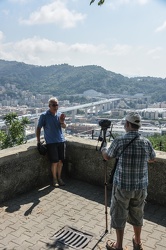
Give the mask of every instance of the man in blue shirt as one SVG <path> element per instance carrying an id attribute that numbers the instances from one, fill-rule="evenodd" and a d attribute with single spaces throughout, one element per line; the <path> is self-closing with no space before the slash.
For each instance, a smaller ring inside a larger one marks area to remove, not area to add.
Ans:
<path id="1" fill-rule="evenodd" d="M 41 114 L 38 123 L 36 133 L 37 139 L 37 143 L 40 143 L 40 137 L 42 127 L 44 130 L 44 136 L 46 143 L 47 147 L 47 151 L 48 157 L 51 163 L 51 169 L 53 177 L 53 186 L 58 187 L 60 186 L 58 185 L 65 185 L 62 179 L 61 180 L 61 175 L 64 157 L 65 155 L 65 139 L 63 134 L 62 129 L 66 128 L 65 118 L 64 114 L 58 111 L 58 99 L 54 97 L 51 97 L 48 102 L 49 106 L 49 110 Z"/>
<path id="2" fill-rule="evenodd" d="M 139 135 L 138 131 L 141 126 L 141 118 L 138 113 L 132 112 L 127 115 L 125 119 L 125 123 L 124 127 L 126 131 L 125 135 L 115 139 L 113 141 L 108 149 L 106 148 L 101 149 L 103 157 L 106 161 L 112 158 L 118 158 L 118 162 L 116 168 L 113 181 L 113 186 L 111 204 L 110 210 L 111 220 L 111 227 L 116 229 L 117 242 L 113 242 L 109 240 L 107 241 L 106 246 L 108 250 L 122 250 L 124 230 L 126 222 L 127 222 L 133 225 L 134 235 L 132 240 L 133 242 L 133 250 L 144 250 L 141 241 L 141 231 L 143 223 L 143 219 L 145 199 L 147 195 L 148 177 L 148 162 L 153 162 L 156 156 L 151 144 L 149 140 Z M 135 140 L 128 146 L 127 146 L 133 138 Z"/>

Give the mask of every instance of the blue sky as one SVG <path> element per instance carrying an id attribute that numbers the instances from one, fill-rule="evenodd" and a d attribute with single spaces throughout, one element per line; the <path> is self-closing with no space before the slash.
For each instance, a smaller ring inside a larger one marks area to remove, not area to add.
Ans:
<path id="1" fill-rule="evenodd" d="M 127 76 L 150 76 L 166 78 L 166 0 L 105 0 L 105 4 L 99 8 L 97 1 L 90 6 L 88 0 L 0 0 L 0 59 L 11 61 L 17 61 L 35 65 L 45 65 L 45 66 L 65 63 L 76 66 L 89 65 L 97 65 L 114 72 Z"/>

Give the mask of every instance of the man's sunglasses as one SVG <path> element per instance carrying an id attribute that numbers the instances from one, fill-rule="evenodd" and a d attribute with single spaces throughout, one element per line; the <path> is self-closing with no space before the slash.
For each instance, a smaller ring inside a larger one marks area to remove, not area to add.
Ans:
<path id="1" fill-rule="evenodd" d="M 58 104 L 49 104 L 54 107 L 58 106 Z"/>

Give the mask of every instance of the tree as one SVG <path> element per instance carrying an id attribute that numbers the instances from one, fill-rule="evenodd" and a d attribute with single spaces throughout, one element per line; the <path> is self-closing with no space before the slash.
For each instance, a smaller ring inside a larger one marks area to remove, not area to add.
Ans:
<path id="1" fill-rule="evenodd" d="M 98 5 L 102 5 L 103 4 L 105 0 L 100 0 L 98 3 Z M 95 0 L 91 0 L 90 5 L 95 2 Z"/>
<path id="2" fill-rule="evenodd" d="M 157 150 L 166 152 L 166 135 L 161 135 L 163 136 L 159 135 L 156 135 L 152 136 L 148 137 L 148 138 L 151 142 L 154 149 Z"/>
<path id="3" fill-rule="evenodd" d="M 3 149 L 16 146 L 16 145 L 20 145 L 24 143 L 26 143 L 25 129 L 30 122 L 28 119 L 29 118 L 24 117 L 20 119 L 19 119 L 17 114 L 15 113 L 10 113 L 6 115 L 5 115 L 3 119 L 5 121 L 6 127 L 6 132 L 2 131 L 0 131 L 0 148 Z"/>

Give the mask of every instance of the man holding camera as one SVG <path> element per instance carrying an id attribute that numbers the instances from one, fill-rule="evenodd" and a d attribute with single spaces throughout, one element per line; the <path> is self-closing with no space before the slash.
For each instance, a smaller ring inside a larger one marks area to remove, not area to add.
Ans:
<path id="1" fill-rule="evenodd" d="M 153 148 L 149 140 L 141 136 L 138 132 L 141 126 L 141 118 L 139 114 L 134 112 L 130 112 L 125 118 L 125 123 L 124 127 L 126 131 L 126 134 L 113 140 L 113 141 L 108 149 L 104 147 L 101 149 L 104 160 L 109 160 L 112 158 L 118 158 L 118 160 L 113 180 L 113 185 L 111 203 L 110 211 L 111 219 L 111 227 L 115 229 L 117 239 L 115 243 L 109 240 L 107 241 L 106 246 L 108 250 L 117 250 L 128 249 L 123 247 L 123 239 L 126 222 L 130 223 L 133 227 L 134 235 L 132 239 L 133 245 L 133 250 L 143 250 L 141 239 L 141 232 L 143 224 L 144 207 L 145 201 L 147 195 L 148 177 L 148 162 L 153 162 L 156 156 Z"/>
<path id="2" fill-rule="evenodd" d="M 49 110 L 48 110 L 42 114 L 40 116 L 37 127 L 36 133 L 37 139 L 37 143 L 40 144 L 40 139 L 41 129 L 43 126 L 44 130 L 44 137 L 46 142 L 47 148 L 47 154 L 49 159 L 51 163 L 51 169 L 53 177 L 53 186 L 57 187 L 65 185 L 65 184 L 61 178 L 61 175 L 65 151 L 65 139 L 62 130 L 62 128 L 66 128 L 65 118 L 64 114 L 58 111 L 58 102 L 57 98 L 53 97 L 51 98 L 50 98 L 48 102 L 49 106 Z"/>

